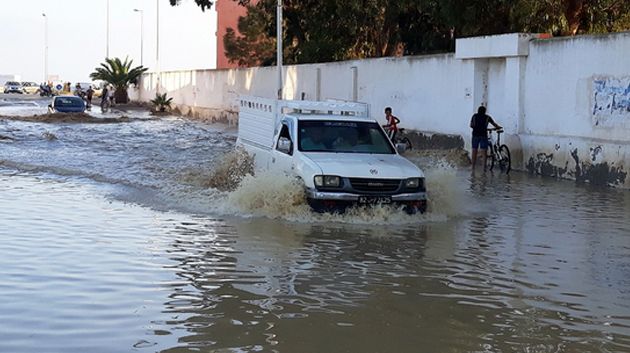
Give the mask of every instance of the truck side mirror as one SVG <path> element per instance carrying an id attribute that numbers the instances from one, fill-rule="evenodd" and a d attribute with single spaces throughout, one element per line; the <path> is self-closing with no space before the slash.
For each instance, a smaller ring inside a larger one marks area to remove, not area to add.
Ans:
<path id="1" fill-rule="evenodd" d="M 408 144 L 402 143 L 397 143 L 396 146 L 396 148 L 399 154 L 403 154 L 404 153 L 408 150 L 407 145 Z"/>
<path id="2" fill-rule="evenodd" d="M 290 139 L 284 137 L 280 137 L 276 149 L 281 152 L 287 154 L 291 154 L 292 147 L 292 143 Z"/>

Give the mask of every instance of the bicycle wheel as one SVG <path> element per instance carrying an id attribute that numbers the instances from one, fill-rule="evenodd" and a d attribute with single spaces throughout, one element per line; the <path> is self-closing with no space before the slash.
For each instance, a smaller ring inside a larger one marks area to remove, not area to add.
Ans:
<path id="1" fill-rule="evenodd" d="M 400 143 L 402 143 L 406 145 L 407 150 L 412 150 L 413 147 L 411 141 L 406 137 L 405 137 L 400 140 Z"/>
<path id="2" fill-rule="evenodd" d="M 510 172 L 511 168 L 511 157 L 509 149 L 505 144 L 504 144 L 500 146 L 498 153 L 499 157 L 500 157 L 499 162 L 499 166 L 502 172 L 505 171 L 507 175 Z"/>
<path id="3" fill-rule="evenodd" d="M 487 159 L 490 159 L 490 169 L 488 170 L 492 171 L 497 159 L 496 145 L 490 145 L 488 149 L 489 149 Z"/>

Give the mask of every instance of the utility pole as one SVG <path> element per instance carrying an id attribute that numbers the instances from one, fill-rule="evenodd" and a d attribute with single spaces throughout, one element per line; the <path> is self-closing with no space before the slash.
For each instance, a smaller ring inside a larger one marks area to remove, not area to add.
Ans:
<path id="1" fill-rule="evenodd" d="M 140 14 L 141 21 L 140 22 L 140 46 L 141 62 L 141 66 L 143 66 L 143 27 L 144 29 L 143 22 L 143 12 L 145 12 L 141 9 L 134 9 L 134 12 L 139 12 Z"/>
<path id="2" fill-rule="evenodd" d="M 160 15 L 160 11 L 159 0 L 156 0 L 157 11 L 156 22 L 156 63 L 157 79 L 157 83 L 156 92 L 159 93 L 160 89 L 161 82 L 160 77 L 160 73 L 159 52 L 159 45 L 160 39 L 159 41 L 160 28 L 159 23 Z"/>
<path id="3" fill-rule="evenodd" d="M 42 13 L 43 18 L 44 16 L 45 34 L 44 57 L 44 83 L 48 82 L 48 18 L 46 14 L 47 13 Z"/>
<path id="4" fill-rule="evenodd" d="M 279 101 L 283 99 L 283 77 L 282 73 L 283 69 L 283 14 L 283 4 L 282 0 L 278 0 L 277 5 L 277 60 L 278 90 L 277 92 Z"/>
<path id="5" fill-rule="evenodd" d="M 106 18 L 106 58 L 109 58 L 110 38 L 110 2 L 111 1 L 107 0 Z"/>

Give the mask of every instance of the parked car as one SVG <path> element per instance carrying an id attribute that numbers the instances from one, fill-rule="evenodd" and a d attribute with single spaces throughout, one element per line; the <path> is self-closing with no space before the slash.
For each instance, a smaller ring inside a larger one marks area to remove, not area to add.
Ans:
<path id="1" fill-rule="evenodd" d="M 344 212 L 347 207 L 358 205 L 390 204 L 402 206 L 408 214 L 423 213 L 427 210 L 427 197 L 424 174 L 418 167 L 398 153 L 404 152 L 405 146 L 394 145 L 384 132 L 379 122 L 369 116 L 369 109 L 366 104 L 351 102 L 292 101 L 282 100 L 278 101 L 257 97 L 241 97 L 239 111 L 239 127 L 237 145 L 241 146 L 253 157 L 256 168 L 295 177 L 303 184 L 308 205 L 317 212 Z"/>
<path id="2" fill-rule="evenodd" d="M 53 99 L 52 103 L 48 107 L 49 113 L 81 113 L 85 112 L 86 108 L 86 104 L 82 98 L 75 96 L 58 96 Z"/>
<path id="3" fill-rule="evenodd" d="M 102 96 L 103 86 L 104 88 L 104 83 L 101 82 L 100 84 L 98 83 L 93 84 L 94 95 L 92 96 L 100 98 Z"/>
<path id="4" fill-rule="evenodd" d="M 22 89 L 25 94 L 34 94 L 38 93 L 39 89 L 39 84 L 38 84 L 35 82 L 22 82 Z"/>
<path id="5" fill-rule="evenodd" d="M 18 93 L 22 94 L 23 92 L 22 87 L 20 83 L 15 81 L 7 81 L 4 86 L 4 93 Z"/>
<path id="6" fill-rule="evenodd" d="M 102 90 L 99 86 L 98 84 L 92 83 L 83 82 L 79 82 L 78 84 L 83 92 L 85 93 L 87 91 L 89 87 L 92 87 L 93 91 L 94 91 L 93 96 L 96 97 L 100 97 L 102 92 Z M 73 93 L 76 95 L 76 83 L 74 87 L 73 85 Z"/>

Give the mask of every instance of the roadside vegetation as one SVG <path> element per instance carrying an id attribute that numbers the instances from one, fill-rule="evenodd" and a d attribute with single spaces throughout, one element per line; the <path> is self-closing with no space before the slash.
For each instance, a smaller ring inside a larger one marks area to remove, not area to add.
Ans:
<path id="1" fill-rule="evenodd" d="M 115 99 L 117 103 L 128 103 L 129 99 L 127 91 L 130 84 L 136 84 L 141 75 L 148 70 L 142 66 L 137 66 L 132 68 L 133 61 L 127 58 L 123 61 L 119 58 L 107 58 L 104 63 L 101 63 L 100 67 L 95 68 L 94 72 L 89 75 L 94 80 L 102 80 L 114 86 L 115 90 Z"/>
<path id="2" fill-rule="evenodd" d="M 172 103 L 173 97 L 167 98 L 167 93 L 163 93 L 163 94 L 156 93 L 156 95 L 154 99 L 150 101 L 154 106 L 155 111 L 160 112 L 165 112 L 167 108 L 170 109 Z"/>
<path id="3" fill-rule="evenodd" d="M 558 36 L 625 31 L 630 30 L 630 7 L 627 0 L 395 0 L 284 0 L 284 57 L 287 64 L 324 62 L 363 58 L 420 54 L 455 51 L 455 38 L 518 32 L 543 33 Z M 275 64 L 276 24 L 275 20 L 277 0 L 225 0 L 237 2 L 247 8 L 247 15 L 240 18 L 237 29 L 229 29 L 223 40 L 229 60 L 242 66 L 265 65 Z M 209 9 L 215 2 L 208 0 L 194 0 L 202 10 Z M 177 5 L 180 0 L 170 0 L 172 5 Z"/>

